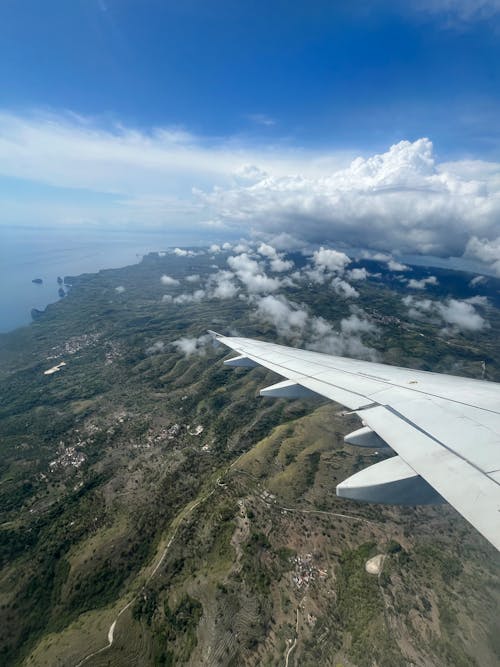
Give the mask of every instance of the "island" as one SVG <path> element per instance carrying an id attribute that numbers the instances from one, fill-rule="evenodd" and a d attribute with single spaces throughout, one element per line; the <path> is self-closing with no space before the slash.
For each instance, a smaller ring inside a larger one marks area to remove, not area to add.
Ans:
<path id="1" fill-rule="evenodd" d="M 385 363 L 481 378 L 485 361 L 489 380 L 500 381 L 500 281 L 492 277 L 479 293 L 471 274 L 414 266 L 405 273 L 417 282 L 436 275 L 434 283 L 412 293 L 400 274 L 373 260 L 352 260 L 343 279 L 354 289 L 338 293 L 333 278 L 311 284 L 311 259 L 291 252 L 285 258 L 296 263 L 289 276 L 273 273 L 272 294 L 249 292 L 247 274 L 231 274 L 231 251 L 214 253 L 197 249 L 195 254 L 150 254 L 137 265 L 67 278 L 72 286 L 67 297 L 34 312 L 31 325 L 0 337 L 0 558 L 6 574 L 0 609 L 0 663 L 6 665 L 60 665 L 207 665 L 259 665 L 444 665 L 496 665 L 499 658 L 500 554 L 449 506 L 400 507 L 357 503 L 336 497 L 335 485 L 356 471 L 385 458 L 391 453 L 346 445 L 343 436 L 359 427 L 358 417 L 325 400 L 259 398 L 259 390 L 281 379 L 262 368 L 230 370 L 222 364 L 229 354 L 207 334 L 207 328 L 294 346 L 377 359 Z M 442 320 L 458 302 L 466 312 L 476 312 L 475 328 L 462 328 Z M 272 275 L 263 257 L 258 269 Z"/>

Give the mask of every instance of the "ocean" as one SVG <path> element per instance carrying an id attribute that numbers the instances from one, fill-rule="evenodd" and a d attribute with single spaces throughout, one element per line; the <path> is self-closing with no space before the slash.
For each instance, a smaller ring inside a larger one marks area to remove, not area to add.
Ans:
<path id="1" fill-rule="evenodd" d="M 31 322 L 31 308 L 43 310 L 48 304 L 59 300 L 57 277 L 96 272 L 102 269 L 123 267 L 139 262 L 144 254 L 154 251 L 160 251 L 176 245 L 198 245 L 200 240 L 191 235 L 161 231 L 133 231 L 80 228 L 19 228 L 2 226 L 0 230 L 0 333 L 4 333 Z M 42 284 L 36 284 L 31 281 L 38 278 L 42 279 Z"/>

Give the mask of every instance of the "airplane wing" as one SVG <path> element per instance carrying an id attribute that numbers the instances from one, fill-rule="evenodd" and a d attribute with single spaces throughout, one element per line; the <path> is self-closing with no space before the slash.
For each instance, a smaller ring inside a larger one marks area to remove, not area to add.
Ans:
<path id="1" fill-rule="evenodd" d="M 250 367 L 260 365 L 287 379 L 260 391 L 262 396 L 294 398 L 317 394 L 339 403 L 358 414 L 365 426 L 344 438 L 349 444 L 373 447 L 390 446 L 398 455 L 379 462 L 355 474 L 337 486 L 337 496 L 365 501 L 412 505 L 447 501 L 492 544 L 500 551 L 500 385 L 496 383 L 403 368 L 323 354 L 240 337 L 228 337 L 212 332 L 221 343 L 237 352 L 238 356 L 223 362 L 230 367 Z"/>

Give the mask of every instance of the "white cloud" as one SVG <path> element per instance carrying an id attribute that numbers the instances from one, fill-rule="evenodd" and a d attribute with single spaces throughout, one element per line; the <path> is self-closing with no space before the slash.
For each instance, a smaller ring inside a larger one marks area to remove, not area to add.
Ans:
<path id="1" fill-rule="evenodd" d="M 172 342 L 172 345 L 179 351 L 188 357 L 194 354 L 199 354 L 201 355 L 205 353 L 207 345 L 213 342 L 213 338 L 209 333 L 196 338 L 183 337 Z"/>
<path id="2" fill-rule="evenodd" d="M 176 256 L 181 257 L 194 256 L 196 253 L 194 251 L 183 249 L 176 247 L 173 251 L 173 252 Z"/>
<path id="3" fill-rule="evenodd" d="M 335 277 L 332 281 L 331 284 L 336 294 L 344 298 L 355 298 L 359 297 L 359 292 L 352 286 L 347 282 L 339 277 Z"/>
<path id="4" fill-rule="evenodd" d="M 243 253 L 239 255 L 231 256 L 227 259 L 227 263 L 247 289 L 249 293 L 263 293 L 276 291 L 281 285 L 278 279 L 267 276 L 258 262 L 249 257 L 247 253 Z"/>
<path id="5" fill-rule="evenodd" d="M 126 288 L 124 286 L 120 285 L 120 286 L 115 287 L 116 292 L 121 293 L 123 293 L 124 292 Z"/>
<path id="6" fill-rule="evenodd" d="M 472 304 L 467 302 L 454 299 L 450 299 L 445 303 L 439 303 L 437 307 L 444 321 L 459 331 L 480 331 L 486 326 L 486 322 L 476 310 Z"/>
<path id="7" fill-rule="evenodd" d="M 463 300 L 466 302 L 474 305 L 478 305 L 484 307 L 488 306 L 489 305 L 489 301 L 487 297 L 483 296 L 476 295 Z"/>
<path id="8" fill-rule="evenodd" d="M 198 302 L 202 301 L 206 296 L 205 290 L 201 289 L 191 293 L 184 293 L 177 296 L 172 299 L 173 304 L 181 305 Z"/>
<path id="9" fill-rule="evenodd" d="M 437 286 L 439 283 L 435 276 L 428 276 L 430 277 L 423 278 L 419 280 L 415 279 L 410 279 L 407 284 L 410 289 L 416 289 L 421 290 L 425 289 L 428 285 Z"/>
<path id="10" fill-rule="evenodd" d="M 347 272 L 347 278 L 351 280 L 356 281 L 366 280 L 371 274 L 363 267 L 361 268 L 356 268 L 352 269 Z"/>
<path id="11" fill-rule="evenodd" d="M 432 142 L 424 138 L 414 142 L 402 141 L 390 147 L 387 152 L 366 158 L 360 157 L 353 160 L 348 168 L 330 172 L 316 178 L 304 175 L 282 176 L 271 175 L 254 184 L 213 190 L 202 198 L 215 214 L 229 226 L 244 224 L 269 235 L 281 233 L 283 229 L 302 240 L 320 242 L 327 238 L 334 238 L 352 247 L 365 247 L 385 253 L 392 247 L 397 254 L 414 253 L 461 256 L 470 238 L 474 236 L 491 241 L 496 238 L 500 213 L 500 182 L 498 165 L 476 162 L 474 171 L 460 162 L 440 164 L 435 159 Z"/>
<path id="12" fill-rule="evenodd" d="M 479 239 L 479 238 L 473 235 L 468 242 L 465 251 L 465 256 L 476 259 L 488 265 L 493 269 L 497 276 L 500 276 L 500 236 L 490 240 L 486 238 Z"/>
<path id="13" fill-rule="evenodd" d="M 391 258 L 391 259 L 388 260 L 387 265 L 390 271 L 399 272 L 410 271 L 411 269 L 410 267 L 406 265 Z"/>
<path id="14" fill-rule="evenodd" d="M 243 253 L 248 252 L 250 248 L 249 248 L 248 244 L 244 242 L 241 242 L 234 246 L 233 251 L 234 253 L 239 254 Z"/>
<path id="15" fill-rule="evenodd" d="M 40 202 L 28 197 L 21 201 L 4 196 L 2 204 L 3 222 L 32 221 L 35 208 L 38 219 L 56 224 L 117 224 L 161 226 L 177 223 L 207 230 L 250 228 L 280 251 L 293 239 L 293 247 L 334 239 L 352 248 L 365 247 L 384 253 L 391 247 L 396 255 L 418 253 L 460 257 L 467 250 L 468 256 L 486 261 L 500 274 L 498 221 L 500 217 L 500 168 L 498 163 L 470 160 L 441 163 L 435 157 L 431 140 L 401 141 L 378 155 L 356 157 L 340 152 L 285 148 L 281 145 L 252 146 L 231 138 L 213 139 L 195 136 L 179 128 L 155 128 L 145 131 L 70 114 L 19 113 L 0 111 L 0 174 L 10 178 L 80 191 L 81 197 L 69 203 Z M 477 0 L 475 9 L 496 6 L 491 1 Z M 97 205 L 88 192 L 103 195 Z M 243 170 L 251 179 L 234 176 L 245 165 Z M 472 7 L 474 3 L 461 0 L 460 7 Z"/>
<path id="16" fill-rule="evenodd" d="M 409 308 L 409 316 L 416 319 L 437 318 L 441 320 L 447 325 L 441 332 L 447 334 L 458 332 L 477 332 L 489 326 L 487 321 L 477 312 L 474 305 L 486 305 L 481 299 L 481 303 L 474 301 L 474 298 L 466 300 L 459 300 L 450 298 L 443 302 L 426 299 L 417 299 L 411 296 L 407 296 L 402 299 L 404 304 Z"/>
<path id="17" fill-rule="evenodd" d="M 211 246 L 210 244 L 209 251 L 212 253 L 219 253 L 221 250 L 221 246 L 218 244 L 212 244 Z"/>
<path id="18" fill-rule="evenodd" d="M 329 271 L 342 273 L 345 269 L 345 268 L 351 261 L 345 253 L 322 247 L 319 250 L 314 252 L 313 256 L 313 260 L 316 266 Z"/>
<path id="19" fill-rule="evenodd" d="M 291 270 L 294 266 L 294 262 L 291 260 L 286 260 L 278 256 L 271 260 L 270 261 L 270 265 L 271 271 L 275 272 L 280 273 Z"/>
<path id="20" fill-rule="evenodd" d="M 314 318 L 312 322 L 312 335 L 307 347 L 313 350 L 338 356 L 346 356 L 377 361 L 378 357 L 377 351 L 366 345 L 361 338 L 362 335 L 378 335 L 377 327 L 364 318 L 362 311 L 352 314 L 348 317 L 341 320 L 339 331 L 335 331 L 330 323 L 319 317 Z"/>
<path id="21" fill-rule="evenodd" d="M 162 275 L 160 280 L 163 285 L 174 286 L 178 285 L 180 284 L 179 280 L 165 274 L 163 275 Z"/>
<path id="22" fill-rule="evenodd" d="M 284 272 L 290 270 L 294 267 L 294 262 L 291 260 L 286 260 L 282 254 L 277 252 L 277 250 L 272 246 L 265 243 L 261 243 L 257 250 L 258 253 L 269 260 L 271 270 L 274 272 Z"/>
<path id="23" fill-rule="evenodd" d="M 192 274 L 187 276 L 186 277 L 185 279 L 187 282 L 194 283 L 200 282 L 200 275 L 198 274 Z"/>
<path id="24" fill-rule="evenodd" d="M 294 303 L 281 294 L 279 295 L 268 295 L 264 297 L 254 296 L 251 302 L 257 305 L 256 317 L 274 326 L 281 337 L 295 340 L 299 338 L 308 349 L 324 352 L 330 354 L 376 360 L 378 355 L 374 349 L 368 346 L 362 341 L 361 336 L 367 335 L 371 336 L 378 335 L 378 328 L 367 320 L 363 311 L 359 309 L 355 309 L 350 316 L 341 320 L 339 330 L 335 330 L 331 324 L 323 318 L 311 314 L 307 306 Z"/>
<path id="25" fill-rule="evenodd" d="M 469 283 L 470 288 L 475 288 L 480 285 L 484 284 L 488 281 L 486 277 L 482 275 L 478 275 L 473 278 Z"/>
<path id="26" fill-rule="evenodd" d="M 156 341 L 156 342 L 151 345 L 152 346 L 147 347 L 145 351 L 147 355 L 150 355 L 160 353 L 164 351 L 165 345 L 163 341 Z"/>
<path id="27" fill-rule="evenodd" d="M 238 286 L 234 282 L 234 274 L 229 271 L 220 271 L 214 275 L 209 279 L 212 286 L 211 297 L 221 299 L 229 299 L 233 298 L 238 294 L 239 290 Z"/>
<path id="28" fill-rule="evenodd" d="M 291 331 L 303 331 L 307 323 L 308 317 L 307 311 L 299 308 L 285 297 L 281 295 L 275 296 L 269 295 L 258 299 L 257 316 L 261 319 L 274 325 L 279 334 L 285 336 L 289 336 Z"/>

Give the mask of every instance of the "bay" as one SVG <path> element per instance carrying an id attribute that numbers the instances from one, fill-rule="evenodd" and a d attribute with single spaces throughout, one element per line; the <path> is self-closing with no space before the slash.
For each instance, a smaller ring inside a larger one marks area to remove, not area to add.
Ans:
<path id="1" fill-rule="evenodd" d="M 0 333 L 31 323 L 31 308 L 42 310 L 49 304 L 59 300 L 57 278 L 96 272 L 102 269 L 117 268 L 137 263 L 149 252 L 160 251 L 176 245 L 199 245 L 201 239 L 178 230 L 174 232 L 83 228 L 49 228 L 0 226 Z M 33 279 L 42 279 L 42 284 L 34 284 Z"/>

